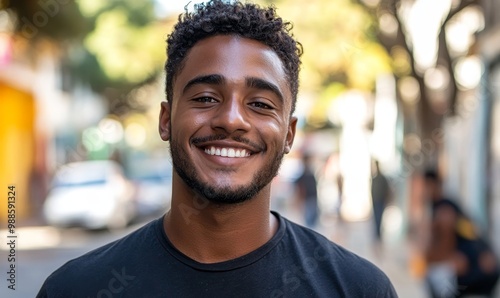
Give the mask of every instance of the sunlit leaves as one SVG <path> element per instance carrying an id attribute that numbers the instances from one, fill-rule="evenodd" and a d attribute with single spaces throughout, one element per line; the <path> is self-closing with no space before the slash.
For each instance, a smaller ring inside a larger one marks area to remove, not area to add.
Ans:
<path id="1" fill-rule="evenodd" d="M 373 38 L 372 28 L 373 20 L 363 7 L 348 0 L 312 0 L 305 2 L 298 0 L 280 0 L 274 2 L 280 15 L 294 23 L 294 35 L 304 44 L 303 69 L 301 78 L 302 88 L 319 91 L 330 83 L 339 81 L 352 88 L 373 89 L 376 74 L 389 71 L 389 60 L 386 53 Z"/>
<path id="2" fill-rule="evenodd" d="M 259 1 L 265 4 L 274 4 L 277 8 L 278 14 L 286 20 L 290 20 L 294 24 L 293 32 L 297 39 L 303 44 L 304 53 L 302 57 L 301 84 L 301 91 L 310 94 L 315 94 L 315 99 L 308 114 L 308 122 L 313 126 L 323 126 L 327 120 L 327 111 L 333 100 L 348 89 L 374 90 L 376 78 L 379 74 L 392 72 L 391 60 L 385 49 L 381 46 L 375 38 L 375 31 L 374 20 L 364 7 L 350 0 L 310 0 L 306 2 L 299 0 Z"/>
<path id="3" fill-rule="evenodd" d="M 85 39 L 85 45 L 91 52 L 95 54 L 105 74 L 112 80 L 126 81 L 132 83 L 139 83 L 149 78 L 159 72 L 162 68 L 164 60 L 164 28 L 157 23 L 142 27 L 132 26 L 128 23 L 128 16 L 126 10 L 117 7 L 116 9 L 105 12 L 99 15 L 96 21 L 96 29 Z"/>

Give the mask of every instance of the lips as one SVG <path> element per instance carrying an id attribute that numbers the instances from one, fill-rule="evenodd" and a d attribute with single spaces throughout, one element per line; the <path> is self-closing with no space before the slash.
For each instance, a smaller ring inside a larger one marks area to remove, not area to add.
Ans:
<path id="1" fill-rule="evenodd" d="M 211 146 L 204 149 L 204 152 L 209 155 L 233 158 L 242 158 L 250 156 L 250 152 L 245 149 L 226 147 L 219 147 Z"/>

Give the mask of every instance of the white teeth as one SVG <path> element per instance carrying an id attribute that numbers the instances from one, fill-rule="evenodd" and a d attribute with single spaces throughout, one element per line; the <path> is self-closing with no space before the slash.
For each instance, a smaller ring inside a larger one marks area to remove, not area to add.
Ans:
<path id="1" fill-rule="evenodd" d="M 239 149 L 229 148 L 219 148 L 212 147 L 204 149 L 205 153 L 212 155 L 213 155 L 232 158 L 238 158 L 250 156 L 250 155 L 245 149 L 237 150 Z"/>

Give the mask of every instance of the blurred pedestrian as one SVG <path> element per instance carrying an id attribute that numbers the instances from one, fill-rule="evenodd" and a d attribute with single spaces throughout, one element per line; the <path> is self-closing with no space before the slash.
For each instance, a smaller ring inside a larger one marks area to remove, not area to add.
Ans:
<path id="1" fill-rule="evenodd" d="M 343 189 L 344 179 L 342 173 L 339 171 L 337 172 L 335 180 L 338 192 L 338 198 L 337 203 L 335 209 L 336 214 L 338 223 L 342 223 L 343 221 L 342 213 L 343 195 Z"/>
<path id="2" fill-rule="evenodd" d="M 381 230 L 382 220 L 383 213 L 390 200 L 391 194 L 390 186 L 386 177 L 381 171 L 377 160 L 373 160 L 372 165 L 371 193 L 372 203 L 373 216 L 375 232 L 375 240 L 380 243 L 382 239 L 382 234 Z"/>
<path id="3" fill-rule="evenodd" d="M 306 226 L 311 228 L 315 228 L 317 224 L 319 216 L 318 202 L 317 189 L 317 182 L 314 171 L 312 167 L 312 158 L 309 153 L 305 153 L 302 157 L 303 171 L 300 175 L 295 182 L 297 189 L 299 198 L 303 204 L 303 208 L 304 220 Z"/>
<path id="4" fill-rule="evenodd" d="M 426 280 L 432 297 L 460 297 L 471 294 L 491 296 L 499 276 L 500 269 L 498 261 L 486 240 L 482 237 L 473 223 L 455 202 L 443 196 L 440 178 L 436 172 L 432 170 L 425 173 L 425 191 L 432 208 L 432 213 L 430 231 L 430 242 L 426 251 L 426 258 L 428 265 L 427 276 Z"/>

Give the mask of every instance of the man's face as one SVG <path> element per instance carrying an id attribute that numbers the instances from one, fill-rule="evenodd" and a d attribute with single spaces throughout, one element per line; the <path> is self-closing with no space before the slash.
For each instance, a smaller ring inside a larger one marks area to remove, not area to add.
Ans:
<path id="1" fill-rule="evenodd" d="M 274 51 L 263 44 L 253 40 L 232 36 L 215 36 L 200 41 L 190 50 L 182 68 L 174 80 L 173 89 L 173 99 L 170 104 L 163 102 L 160 121 L 160 132 L 162 139 L 170 141 L 173 164 L 175 171 L 188 187 L 213 202 L 226 204 L 243 202 L 255 196 L 265 187 L 269 187 L 271 180 L 277 173 L 284 154 L 289 152 L 294 139 L 296 119 L 290 117 L 292 96 L 287 83 L 282 63 Z"/>
<path id="2" fill-rule="evenodd" d="M 425 178 L 424 181 L 424 195 L 429 202 L 432 203 L 440 199 L 440 186 L 439 182 L 429 178 Z"/>

